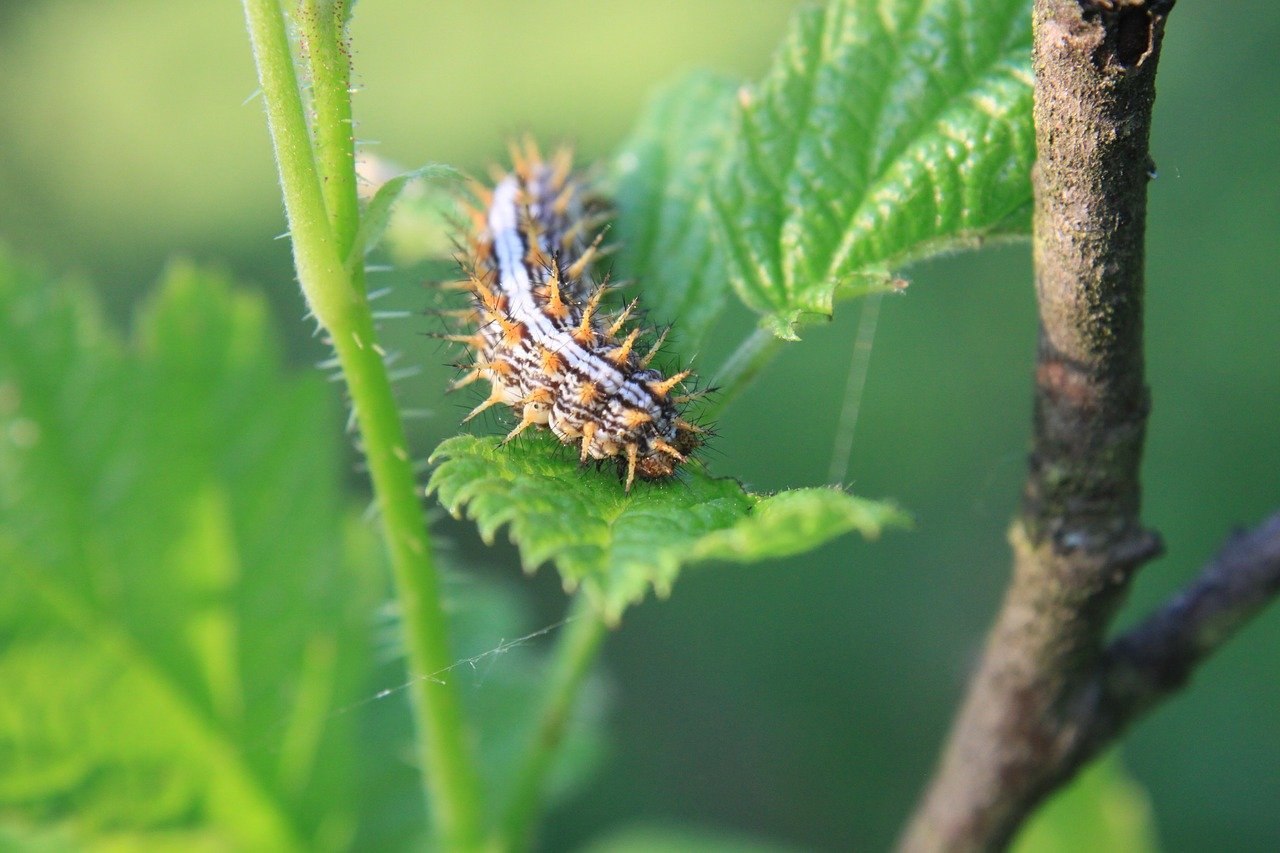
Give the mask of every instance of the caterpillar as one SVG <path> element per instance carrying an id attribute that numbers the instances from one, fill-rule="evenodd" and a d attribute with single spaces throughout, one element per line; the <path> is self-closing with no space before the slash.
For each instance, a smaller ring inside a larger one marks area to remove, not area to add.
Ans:
<path id="1" fill-rule="evenodd" d="M 484 379 L 491 393 L 464 418 L 465 423 L 496 404 L 509 406 L 520 420 L 502 442 L 507 443 L 531 426 L 547 428 L 564 444 L 577 444 L 581 463 L 615 459 L 628 494 L 637 478 L 654 481 L 670 477 L 702 442 L 703 428 L 684 417 L 683 407 L 698 394 L 678 394 L 692 373 L 686 369 L 669 376 L 650 366 L 666 338 L 665 330 L 643 356 L 635 350 L 643 330 L 626 327 L 639 302 L 633 299 L 619 314 L 604 313 L 601 301 L 610 286 L 607 276 L 597 281 L 592 269 L 605 252 L 601 247 L 607 209 L 573 174 L 571 152 L 564 148 L 545 161 L 532 141 L 511 148 L 512 170 L 498 177 L 492 189 L 473 181 L 472 191 L 479 203 L 470 208 L 471 228 L 460 260 L 465 277 L 457 286 L 470 294 L 471 308 L 461 313 L 475 324 L 474 332 L 443 336 L 468 348 L 474 357 L 450 390 Z"/>

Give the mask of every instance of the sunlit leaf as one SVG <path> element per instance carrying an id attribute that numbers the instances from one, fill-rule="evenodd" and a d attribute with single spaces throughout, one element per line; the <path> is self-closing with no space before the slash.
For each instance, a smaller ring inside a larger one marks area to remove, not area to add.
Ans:
<path id="1" fill-rule="evenodd" d="M 370 559 L 345 549 L 339 491 L 336 405 L 319 375 L 287 375 L 270 343 L 263 300 L 235 293 L 223 279 L 177 265 L 139 317 L 131 340 L 122 343 L 104 325 L 87 293 L 0 258 L 0 637 L 0 811 L 11 826 L 53 831 L 77 840 L 150 848 L 288 849 L 341 847 L 354 831 L 352 719 L 333 712 L 362 688 L 370 593 L 354 566 Z"/>
<path id="2" fill-rule="evenodd" d="M 1031 196 L 1029 174 L 1034 155 L 1031 104 L 1029 3 L 1024 0 L 899 0 L 889 3 L 849 0 L 799 13 L 768 77 L 742 96 L 735 159 L 722 174 L 713 195 L 732 279 L 740 297 L 785 336 L 803 313 L 830 314 L 833 298 L 885 280 L 892 267 L 1025 222 Z"/>
<path id="3" fill-rule="evenodd" d="M 689 330 L 695 341 L 715 317 L 726 281 L 766 327 L 789 339 L 803 315 L 830 315 L 835 299 L 896 286 L 895 270 L 914 260 L 1028 228 L 1031 193 L 1029 173 L 1035 155 L 1031 113 L 1030 4 L 1027 0 L 890 0 L 835 0 L 823 8 L 800 9 L 768 75 L 757 85 L 733 89 L 722 81 L 699 78 L 669 91 L 645 116 L 622 152 L 619 232 L 636 244 L 625 257 L 627 273 L 640 275 L 648 302 L 693 315 Z"/>
<path id="4" fill-rule="evenodd" d="M 713 479 L 694 465 L 673 481 L 652 483 L 638 482 L 629 495 L 611 474 L 580 468 L 575 457 L 545 435 L 501 446 L 496 438 L 460 436 L 442 442 L 431 458 L 438 464 L 427 486 L 452 514 L 472 517 L 485 540 L 492 541 L 501 527 L 508 526 L 527 571 L 553 561 L 568 588 L 582 587 L 610 620 L 616 621 L 627 605 L 641 600 L 650 588 L 665 596 L 684 565 L 712 558 L 749 562 L 806 551 L 854 529 L 873 538 L 886 526 L 905 524 L 905 516 L 893 506 L 857 498 L 833 489 L 801 489 L 767 497 L 750 493 L 731 479 Z"/>

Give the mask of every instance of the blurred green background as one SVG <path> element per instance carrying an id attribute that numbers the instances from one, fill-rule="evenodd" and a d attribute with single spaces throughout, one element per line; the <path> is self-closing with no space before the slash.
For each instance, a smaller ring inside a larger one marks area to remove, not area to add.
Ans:
<path id="1" fill-rule="evenodd" d="M 613 749 L 592 787 L 550 816 L 547 849 L 573 846 L 618 823 L 656 820 L 720 826 L 812 849 L 879 849 L 889 844 L 929 769 L 1007 575 L 1004 532 L 1023 478 L 1035 328 L 1026 244 L 934 261 L 907 271 L 910 289 L 883 302 L 854 449 L 851 480 L 861 495 L 896 498 L 917 515 L 917 529 L 870 545 L 850 538 L 784 565 L 688 572 L 670 600 L 632 610 L 604 654 L 612 696 Z M 325 356 L 301 319 L 275 177 L 239 4 L 173 0 L 42 0 L 0 8 L 0 240 L 58 270 L 84 273 L 121 324 L 174 253 L 217 265 L 268 294 L 293 361 L 304 367 Z M 1182 3 L 1173 14 L 1162 61 L 1152 147 L 1159 172 L 1150 194 L 1148 352 L 1154 407 L 1144 475 L 1146 520 L 1165 535 L 1169 555 L 1144 571 L 1123 621 L 1131 621 L 1186 581 L 1232 528 L 1254 523 L 1280 503 L 1280 125 L 1276 111 L 1280 8 L 1255 0 L 1230 5 Z M 606 157 L 624 137 L 653 86 L 699 66 L 751 78 L 761 75 L 793 5 L 788 2 L 487 2 L 416 4 L 361 0 L 354 19 L 358 135 L 406 167 L 441 160 L 481 174 L 517 132 L 576 143 L 583 163 Z M 1189 691 L 1136 728 L 1125 744 L 1125 762 L 1150 795 L 1164 848 L 1280 850 L 1280 677 L 1280 611 L 1262 616 L 1198 675 Z M 762 490 L 824 482 L 848 371 L 859 306 L 849 303 L 830 324 L 810 328 L 721 419 L 710 466 Z M 401 387 L 409 404 L 432 407 L 435 417 L 411 425 L 419 456 L 455 431 L 465 401 L 440 401 L 446 355 L 420 335 L 426 324 L 414 318 L 386 328 L 389 343 L 426 369 Z M 483 550 L 467 527 L 446 526 L 465 563 L 511 577 L 519 571 L 511 549 Z M 544 624 L 560 618 L 563 597 L 550 571 L 526 583 Z M 417 270 L 383 274 L 398 308 L 425 305 Z M 701 358 L 713 367 L 742 324 L 729 323 Z M 353 502 L 365 486 L 352 474 Z"/>

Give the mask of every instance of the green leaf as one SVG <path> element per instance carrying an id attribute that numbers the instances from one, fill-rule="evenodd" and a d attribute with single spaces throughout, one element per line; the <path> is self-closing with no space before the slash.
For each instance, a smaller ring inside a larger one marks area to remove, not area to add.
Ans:
<path id="1" fill-rule="evenodd" d="M 1117 753 L 1113 752 L 1090 765 L 1066 788 L 1053 796 L 1024 827 L 1013 846 L 1014 853 L 1068 853 L 1085 850 L 1101 853 L 1154 853 L 1158 846 L 1153 815 L 1144 789 L 1126 774 Z"/>
<path id="2" fill-rule="evenodd" d="M 234 293 L 224 280 L 179 265 L 170 270 L 158 296 L 140 314 L 132 340 L 124 344 L 105 327 L 92 300 L 79 287 L 50 281 L 0 254 L 0 572 L 0 808 L 8 824 L 88 842 L 155 848 L 324 849 L 342 846 L 354 830 L 352 720 L 333 711 L 353 698 L 362 680 L 369 585 L 354 568 L 371 556 L 346 549 L 338 487 L 338 413 L 320 376 L 287 376 L 269 342 L 263 300 Z"/>
<path id="3" fill-rule="evenodd" d="M 678 318 L 695 347 L 721 307 L 726 282 L 778 337 L 796 338 L 795 326 L 804 315 L 830 315 L 834 300 L 900 286 L 893 270 L 920 258 L 1028 230 L 1034 145 L 1031 104 L 1029 0 L 832 0 L 825 9 L 801 8 L 767 76 L 758 85 L 737 90 L 723 81 L 700 76 L 666 92 L 645 115 L 618 160 L 619 233 L 624 240 L 621 269 L 642 279 L 646 301 L 662 319 Z"/>
<path id="4" fill-rule="evenodd" d="M 864 536 L 875 537 L 883 527 L 908 525 L 908 518 L 892 504 L 856 498 L 834 487 L 794 489 L 758 499 L 751 511 L 751 524 L 738 524 L 709 533 L 698 540 L 693 550 L 693 559 L 747 562 L 784 558 L 811 550 L 816 544 L 847 532 L 860 531 Z"/>
<path id="5" fill-rule="evenodd" d="M 713 558 L 749 562 L 806 551 L 852 529 L 874 538 L 886 526 L 906 523 L 904 515 L 890 505 L 863 500 L 831 489 L 803 489 L 768 497 L 747 493 L 735 480 L 714 479 L 692 466 L 676 480 L 654 483 L 638 482 L 629 496 L 613 475 L 581 469 L 576 459 L 550 436 L 538 435 L 502 447 L 497 439 L 463 435 L 443 441 L 431 458 L 438 464 L 427 487 L 455 517 L 465 513 L 476 522 L 482 537 L 490 543 L 505 524 L 528 572 L 548 560 L 555 564 L 567 589 L 582 587 L 608 620 L 616 622 L 627 605 L 640 601 L 650 588 L 665 596 L 684 565 Z"/>
<path id="6" fill-rule="evenodd" d="M 720 175 L 713 192 L 716 226 L 727 250 L 726 263 L 739 297 L 782 336 L 789 337 L 802 313 L 831 314 L 833 299 L 885 284 L 893 267 L 1009 228 L 1011 222 L 1024 222 L 1031 198 L 1029 171 L 1035 155 L 1031 110 L 1030 23 L 1028 0 L 897 0 L 892 3 L 846 0 L 799 12 L 768 76 L 740 99 L 734 160 Z"/>
<path id="7" fill-rule="evenodd" d="M 364 208 L 357 233 L 347 265 L 349 269 L 363 262 L 364 257 L 376 248 L 383 238 L 391 221 L 393 208 L 407 189 L 417 180 L 457 183 L 463 180 L 462 175 L 454 168 L 441 164 L 429 164 L 416 169 L 393 177 L 380 186 Z"/>
<path id="8" fill-rule="evenodd" d="M 679 320 L 673 331 L 675 347 L 686 353 L 694 352 L 721 311 L 728 293 L 728 283 L 711 239 L 709 200 L 705 192 L 714 170 L 730 147 L 735 83 L 725 78 L 697 73 L 661 91 L 652 100 L 630 138 L 613 161 L 610 187 L 618 212 L 615 229 L 620 246 L 618 267 L 641 282 L 645 310 L 661 323 Z"/>

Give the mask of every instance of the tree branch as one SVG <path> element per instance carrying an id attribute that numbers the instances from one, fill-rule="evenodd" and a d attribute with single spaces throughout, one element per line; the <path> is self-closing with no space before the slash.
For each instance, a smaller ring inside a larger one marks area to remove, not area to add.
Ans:
<path id="1" fill-rule="evenodd" d="M 1204 660 L 1280 594 L 1280 511 L 1253 530 L 1235 535 L 1190 586 L 1135 628 L 1112 643 L 1100 665 L 1096 685 L 1099 704 L 1092 727 L 1094 739 L 1111 740 L 1132 721 L 1185 684 L 1197 664 Z"/>
<path id="2" fill-rule="evenodd" d="M 1138 568 L 1161 551 L 1160 539 L 1139 523 L 1139 469 L 1149 406 L 1143 360 L 1143 298 L 1146 186 L 1153 172 L 1148 147 L 1160 44 L 1172 0 L 1035 0 L 1033 16 L 1037 161 L 1033 177 L 1036 200 L 1033 240 L 1040 328 L 1035 384 L 1033 444 L 1021 511 L 1009 532 L 1015 558 L 1012 581 L 937 770 L 902 842 L 906 851 L 983 850 L 1002 847 L 1036 805 L 1157 697 L 1168 693 L 1166 679 L 1147 680 L 1139 658 L 1103 649 L 1106 631 Z M 1114 723 L 1100 727 L 1104 707 Z M 1161 638 L 1182 637 L 1166 626 Z"/>

